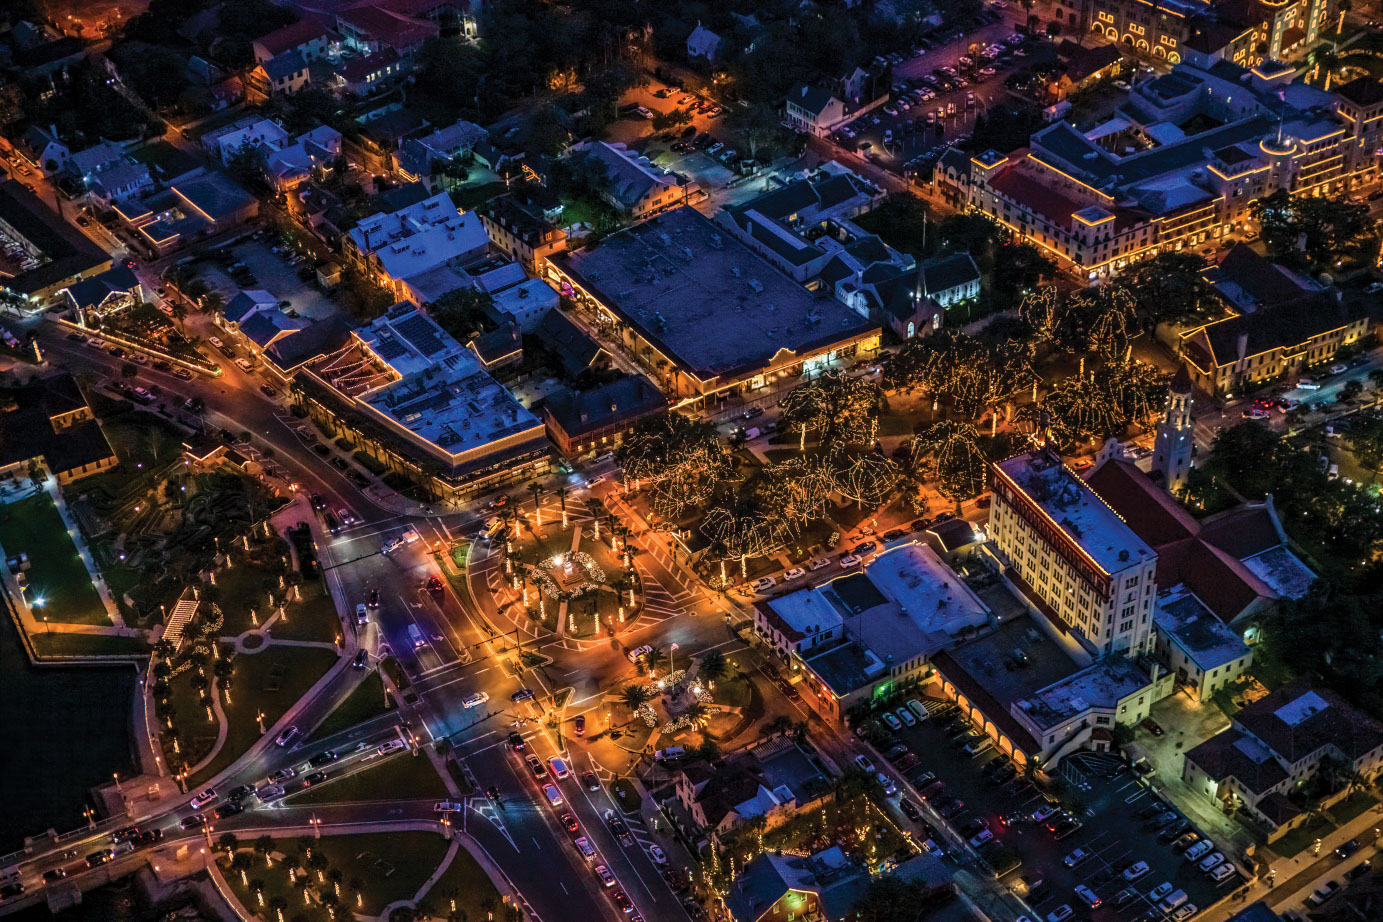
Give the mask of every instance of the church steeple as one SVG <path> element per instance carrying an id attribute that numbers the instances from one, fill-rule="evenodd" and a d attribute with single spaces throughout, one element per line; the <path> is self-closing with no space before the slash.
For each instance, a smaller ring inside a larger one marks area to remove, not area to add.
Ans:
<path id="1" fill-rule="evenodd" d="M 1179 493 L 1184 489 L 1191 464 L 1193 441 L 1193 423 L 1191 413 L 1192 383 L 1184 365 L 1170 384 L 1162 420 L 1158 422 L 1152 470 L 1162 472 L 1165 488 L 1174 493 Z"/>

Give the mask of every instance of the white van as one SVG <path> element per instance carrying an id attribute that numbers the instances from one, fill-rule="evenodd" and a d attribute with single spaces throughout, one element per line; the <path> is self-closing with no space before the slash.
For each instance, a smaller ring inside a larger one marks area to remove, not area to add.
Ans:
<path id="1" fill-rule="evenodd" d="M 1188 897 L 1184 890 L 1177 890 L 1172 893 L 1158 902 L 1157 906 L 1162 912 L 1170 914 L 1181 905 L 1187 902 Z"/>
<path id="2" fill-rule="evenodd" d="M 681 746 L 670 746 L 655 752 L 655 759 L 659 761 L 671 761 L 683 757 L 686 753 L 685 747 Z"/>
<path id="3" fill-rule="evenodd" d="M 925 705 L 916 698 L 911 698 L 906 701 L 907 708 L 911 711 L 918 721 L 924 721 L 929 718 L 929 713 Z"/>
<path id="4" fill-rule="evenodd" d="M 972 757 L 992 748 L 992 741 L 987 737 L 983 737 L 967 744 L 964 748 L 964 752 Z"/>

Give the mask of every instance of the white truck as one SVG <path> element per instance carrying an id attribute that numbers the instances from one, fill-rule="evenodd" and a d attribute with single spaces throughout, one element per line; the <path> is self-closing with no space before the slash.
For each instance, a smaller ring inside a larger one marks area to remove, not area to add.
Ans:
<path id="1" fill-rule="evenodd" d="M 381 549 L 381 553 L 387 556 L 405 545 L 413 543 L 420 539 L 417 531 L 410 528 L 385 540 L 382 545 Z"/>

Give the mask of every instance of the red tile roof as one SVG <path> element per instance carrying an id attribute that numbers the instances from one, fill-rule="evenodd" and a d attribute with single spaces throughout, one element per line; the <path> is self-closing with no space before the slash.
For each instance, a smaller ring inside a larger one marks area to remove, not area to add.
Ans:
<path id="1" fill-rule="evenodd" d="M 266 50 L 270 58 L 294 49 L 324 35 L 331 35 L 332 31 L 325 22 L 317 17 L 309 15 L 294 23 L 275 30 L 255 40 L 254 44 L 261 46 Z"/>
<path id="2" fill-rule="evenodd" d="M 1000 172 L 989 180 L 990 188 L 1011 199 L 1023 207 L 1046 217 L 1052 222 L 1062 226 L 1069 226 L 1071 215 L 1085 206 L 1048 187 L 1042 185 L 1011 167 Z"/>
<path id="3" fill-rule="evenodd" d="M 1199 524 L 1171 495 L 1157 485 L 1131 462 L 1111 459 L 1093 470 L 1087 477 L 1087 484 L 1123 517 L 1135 534 L 1153 547 L 1193 536 L 1199 531 Z"/>

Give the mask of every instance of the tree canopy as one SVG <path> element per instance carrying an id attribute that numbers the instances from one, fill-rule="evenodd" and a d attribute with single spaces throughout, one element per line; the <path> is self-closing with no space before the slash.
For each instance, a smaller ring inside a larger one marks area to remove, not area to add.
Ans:
<path id="1" fill-rule="evenodd" d="M 1251 203 L 1251 216 L 1259 223 L 1262 237 L 1274 257 L 1281 260 L 1300 263 L 1302 257 L 1317 266 L 1330 266 L 1337 260 L 1352 254 L 1372 229 L 1367 205 L 1323 197 L 1296 197 L 1284 189 Z"/>

